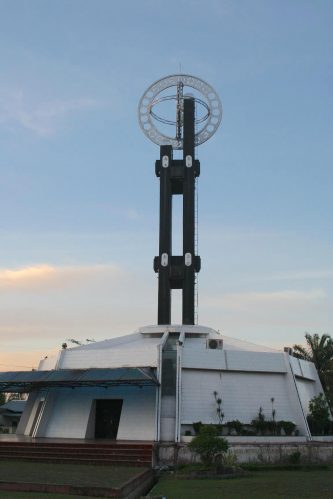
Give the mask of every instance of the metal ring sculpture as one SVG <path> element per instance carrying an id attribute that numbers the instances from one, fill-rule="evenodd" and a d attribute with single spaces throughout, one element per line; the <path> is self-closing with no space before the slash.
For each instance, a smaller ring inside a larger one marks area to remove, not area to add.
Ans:
<path id="1" fill-rule="evenodd" d="M 190 75 L 177 74 L 179 75 L 171 75 L 161 79 L 152 84 L 141 97 L 138 108 L 138 117 L 140 126 L 144 133 L 150 140 L 159 145 L 171 145 L 175 149 L 183 149 L 182 131 L 183 121 L 183 99 L 190 96 L 184 93 L 184 87 L 191 87 L 200 93 L 203 98 L 193 97 L 196 103 L 203 107 L 205 114 L 201 117 L 195 120 L 195 125 L 203 125 L 198 128 L 195 134 L 195 145 L 197 146 L 208 140 L 216 131 L 222 119 L 222 104 L 215 90 L 205 81 Z M 172 100 L 176 101 L 176 120 L 172 120 L 164 118 L 158 115 L 153 109 L 159 103 Z M 175 137 L 166 135 L 156 128 L 154 121 L 157 121 L 167 125 L 171 125 L 175 127 Z M 159 97 L 159 94 L 170 87 L 176 87 L 176 94 L 168 96 L 163 96 Z"/>

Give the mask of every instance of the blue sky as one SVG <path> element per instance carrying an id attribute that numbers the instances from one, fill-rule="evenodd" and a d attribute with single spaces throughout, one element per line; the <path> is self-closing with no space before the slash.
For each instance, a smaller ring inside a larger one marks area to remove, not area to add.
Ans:
<path id="1" fill-rule="evenodd" d="M 197 149 L 202 168 L 199 183 L 199 249 L 203 267 L 199 277 L 199 322 L 231 336 L 278 347 L 303 341 L 304 331 L 333 333 L 332 128 L 332 37 L 333 5 L 331 1 L 168 0 L 115 1 L 65 0 L 0 0 L 0 208 L 2 215 L 0 223 L 0 368 L 35 365 L 39 357 L 57 349 L 66 338 L 107 338 L 156 322 L 157 281 L 151 265 L 158 248 L 158 182 L 154 174 L 154 163 L 159 155 L 158 147 L 146 139 L 137 124 L 137 104 L 143 92 L 156 79 L 181 71 L 209 81 L 221 97 L 224 113 L 221 126 L 212 139 Z M 179 321 L 179 297 L 175 297 L 174 319 Z"/>

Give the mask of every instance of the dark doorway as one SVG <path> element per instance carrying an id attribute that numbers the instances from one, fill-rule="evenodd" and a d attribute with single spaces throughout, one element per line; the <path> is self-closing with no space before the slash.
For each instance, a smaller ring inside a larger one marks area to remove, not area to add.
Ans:
<path id="1" fill-rule="evenodd" d="M 116 439 L 117 437 L 118 429 L 120 418 L 123 400 L 119 399 L 103 399 L 99 400 L 96 400 L 96 408 L 95 431 L 95 438 L 99 438 Z"/>

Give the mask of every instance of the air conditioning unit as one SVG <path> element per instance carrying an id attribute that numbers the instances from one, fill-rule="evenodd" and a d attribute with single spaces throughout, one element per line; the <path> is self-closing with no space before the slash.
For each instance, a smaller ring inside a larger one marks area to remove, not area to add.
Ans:
<path id="1" fill-rule="evenodd" d="M 223 340 L 221 339 L 208 339 L 207 342 L 207 349 L 218 350 L 222 350 L 223 348 Z"/>
<path id="2" fill-rule="evenodd" d="M 284 347 L 284 352 L 287 353 L 292 356 L 293 354 L 293 349 L 290 347 Z"/>

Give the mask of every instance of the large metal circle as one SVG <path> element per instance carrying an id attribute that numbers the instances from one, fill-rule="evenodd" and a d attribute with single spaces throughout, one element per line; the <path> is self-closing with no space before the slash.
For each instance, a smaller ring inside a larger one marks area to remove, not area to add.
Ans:
<path id="1" fill-rule="evenodd" d="M 195 137 L 195 145 L 197 146 L 208 140 L 216 131 L 220 124 L 222 117 L 222 104 L 215 90 L 205 81 L 190 75 L 179 74 L 177 75 L 171 75 L 156 81 L 146 90 L 140 100 L 138 108 L 138 118 L 141 129 L 150 140 L 159 145 L 171 145 L 175 149 L 183 149 L 183 142 L 182 138 L 172 137 L 165 134 L 158 130 L 155 125 L 156 115 L 152 111 L 154 104 L 158 101 L 157 96 L 166 89 L 172 87 L 178 87 L 181 82 L 186 87 L 190 87 L 198 91 L 201 95 L 209 111 L 203 127 L 196 132 Z"/>

